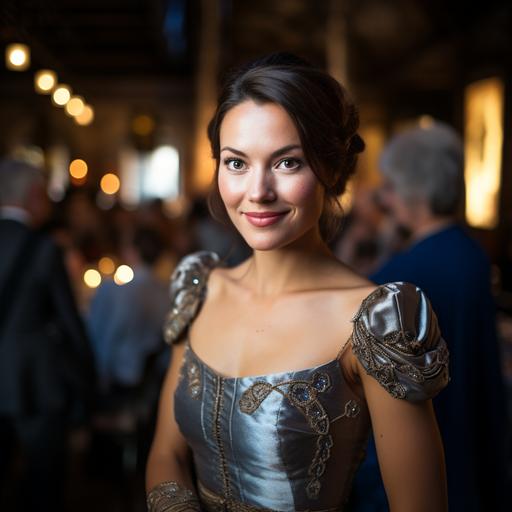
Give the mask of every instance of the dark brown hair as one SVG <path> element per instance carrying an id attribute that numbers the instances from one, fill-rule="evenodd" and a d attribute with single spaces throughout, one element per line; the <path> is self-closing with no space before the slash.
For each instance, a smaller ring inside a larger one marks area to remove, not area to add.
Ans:
<path id="1" fill-rule="evenodd" d="M 279 53 L 262 58 L 236 71 L 229 76 L 221 92 L 216 111 L 208 126 L 208 134 L 216 167 L 215 177 L 208 198 L 208 203 L 212 216 L 225 224 L 229 219 L 220 195 L 217 178 L 220 160 L 220 130 L 223 119 L 230 109 L 247 100 L 251 100 L 257 103 L 275 103 L 284 108 L 290 116 L 298 131 L 306 159 L 325 190 L 326 196 L 326 207 L 320 220 L 320 228 L 323 238 L 328 241 L 333 237 L 339 226 L 338 219 L 334 212 L 336 206 L 340 208 L 337 198 L 345 189 L 348 180 L 354 172 L 358 153 L 364 150 L 364 142 L 358 134 L 359 118 L 356 108 L 343 87 L 327 73 L 312 66 L 294 55 Z"/>

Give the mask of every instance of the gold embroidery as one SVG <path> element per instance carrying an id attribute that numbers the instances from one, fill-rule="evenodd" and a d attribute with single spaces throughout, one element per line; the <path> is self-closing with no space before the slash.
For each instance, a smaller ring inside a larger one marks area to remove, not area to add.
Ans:
<path id="1" fill-rule="evenodd" d="M 190 490 L 183 487 L 175 481 L 165 481 L 154 487 L 149 493 L 147 497 L 147 508 L 149 512 L 198 512 L 200 509 L 200 505 L 196 495 Z"/>
<path id="2" fill-rule="evenodd" d="M 272 512 L 271 509 L 261 508 L 257 507 L 231 499 L 226 499 L 216 494 L 207 488 L 198 480 L 198 492 L 202 508 L 208 512 Z M 329 509 L 310 511 L 303 511 L 306 512 L 342 512 L 342 508 L 334 508 Z"/>
<path id="3" fill-rule="evenodd" d="M 284 396 L 303 414 L 312 430 L 318 434 L 315 453 L 308 471 L 310 479 L 306 486 L 307 496 L 311 499 L 318 498 L 321 487 L 320 478 L 326 470 L 326 463 L 330 456 L 333 440 L 329 432 L 330 420 L 323 406 L 317 396 L 331 388 L 331 381 L 329 375 L 323 372 L 315 372 L 310 380 L 289 380 L 272 385 L 263 381 L 255 382 L 243 393 L 239 401 L 240 410 L 247 414 L 253 414 L 272 391 L 276 391 Z M 355 400 L 349 400 L 345 405 L 345 411 L 341 417 L 356 417 L 360 411 L 360 406 Z"/>
<path id="4" fill-rule="evenodd" d="M 223 493 L 225 497 L 229 499 L 231 496 L 231 490 L 229 477 L 223 444 L 221 436 L 220 425 L 220 417 L 223 405 L 224 395 L 224 379 L 217 375 L 217 382 L 214 406 L 213 409 L 213 436 L 217 446 L 219 455 L 220 464 L 220 468 L 223 484 Z"/>

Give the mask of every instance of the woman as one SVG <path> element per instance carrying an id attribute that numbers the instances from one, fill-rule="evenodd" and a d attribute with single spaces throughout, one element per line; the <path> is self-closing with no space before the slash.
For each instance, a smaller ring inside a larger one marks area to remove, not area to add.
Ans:
<path id="1" fill-rule="evenodd" d="M 271 56 L 238 72 L 226 83 L 208 130 L 217 167 L 211 199 L 212 213 L 226 216 L 254 251 L 250 258 L 235 268 L 222 268 L 215 253 L 201 252 L 186 257 L 178 266 L 171 282 L 172 307 L 166 327 L 167 341 L 175 343 L 174 355 L 162 392 L 158 422 L 147 470 L 148 506 L 150 511 L 189 510 L 322 510 L 343 510 L 352 477 L 363 455 L 371 421 L 392 512 L 446 511 L 446 495 L 442 446 L 430 400 L 447 382 L 447 350 L 426 297 L 411 284 L 393 283 L 378 288 L 337 261 L 325 243 L 333 233 L 333 210 L 364 145 L 357 133 L 358 114 L 342 88 L 330 76 L 288 55 Z"/>

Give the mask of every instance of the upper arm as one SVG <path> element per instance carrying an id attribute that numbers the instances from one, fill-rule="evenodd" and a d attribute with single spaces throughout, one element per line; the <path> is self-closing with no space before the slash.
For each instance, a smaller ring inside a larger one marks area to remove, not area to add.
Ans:
<path id="1" fill-rule="evenodd" d="M 428 512 L 435 510 L 441 512 L 446 509 L 446 484 L 443 449 L 432 405 L 431 400 L 414 403 L 392 397 L 372 376 L 367 374 L 359 363 L 359 372 L 371 418 L 379 463 L 391 510 L 395 512 L 403 511 Z"/>
<path id="2" fill-rule="evenodd" d="M 175 419 L 174 410 L 174 393 L 178 384 L 180 371 L 184 353 L 185 345 L 182 343 L 173 347 L 173 352 L 171 361 L 161 390 L 156 428 L 151 451 L 157 455 L 165 457 L 175 457 L 183 462 L 187 458 L 188 446 L 185 439 L 181 433 Z"/>
<path id="3" fill-rule="evenodd" d="M 421 512 L 446 510 L 446 485 L 443 448 L 432 405 L 431 400 L 448 382 L 448 352 L 439 330 L 436 317 L 425 294 L 413 285 L 401 283 L 392 283 L 378 289 L 366 299 L 355 318 L 352 338 L 351 365 L 361 382 L 370 413 L 380 466 L 392 512 L 410 511 Z"/>

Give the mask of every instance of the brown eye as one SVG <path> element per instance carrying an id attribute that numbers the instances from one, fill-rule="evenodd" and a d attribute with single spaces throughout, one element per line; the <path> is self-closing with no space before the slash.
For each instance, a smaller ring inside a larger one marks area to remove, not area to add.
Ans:
<path id="1" fill-rule="evenodd" d="M 282 160 L 278 163 L 277 168 L 288 170 L 293 170 L 297 169 L 301 166 L 302 162 L 298 159 L 294 158 L 287 158 Z"/>

